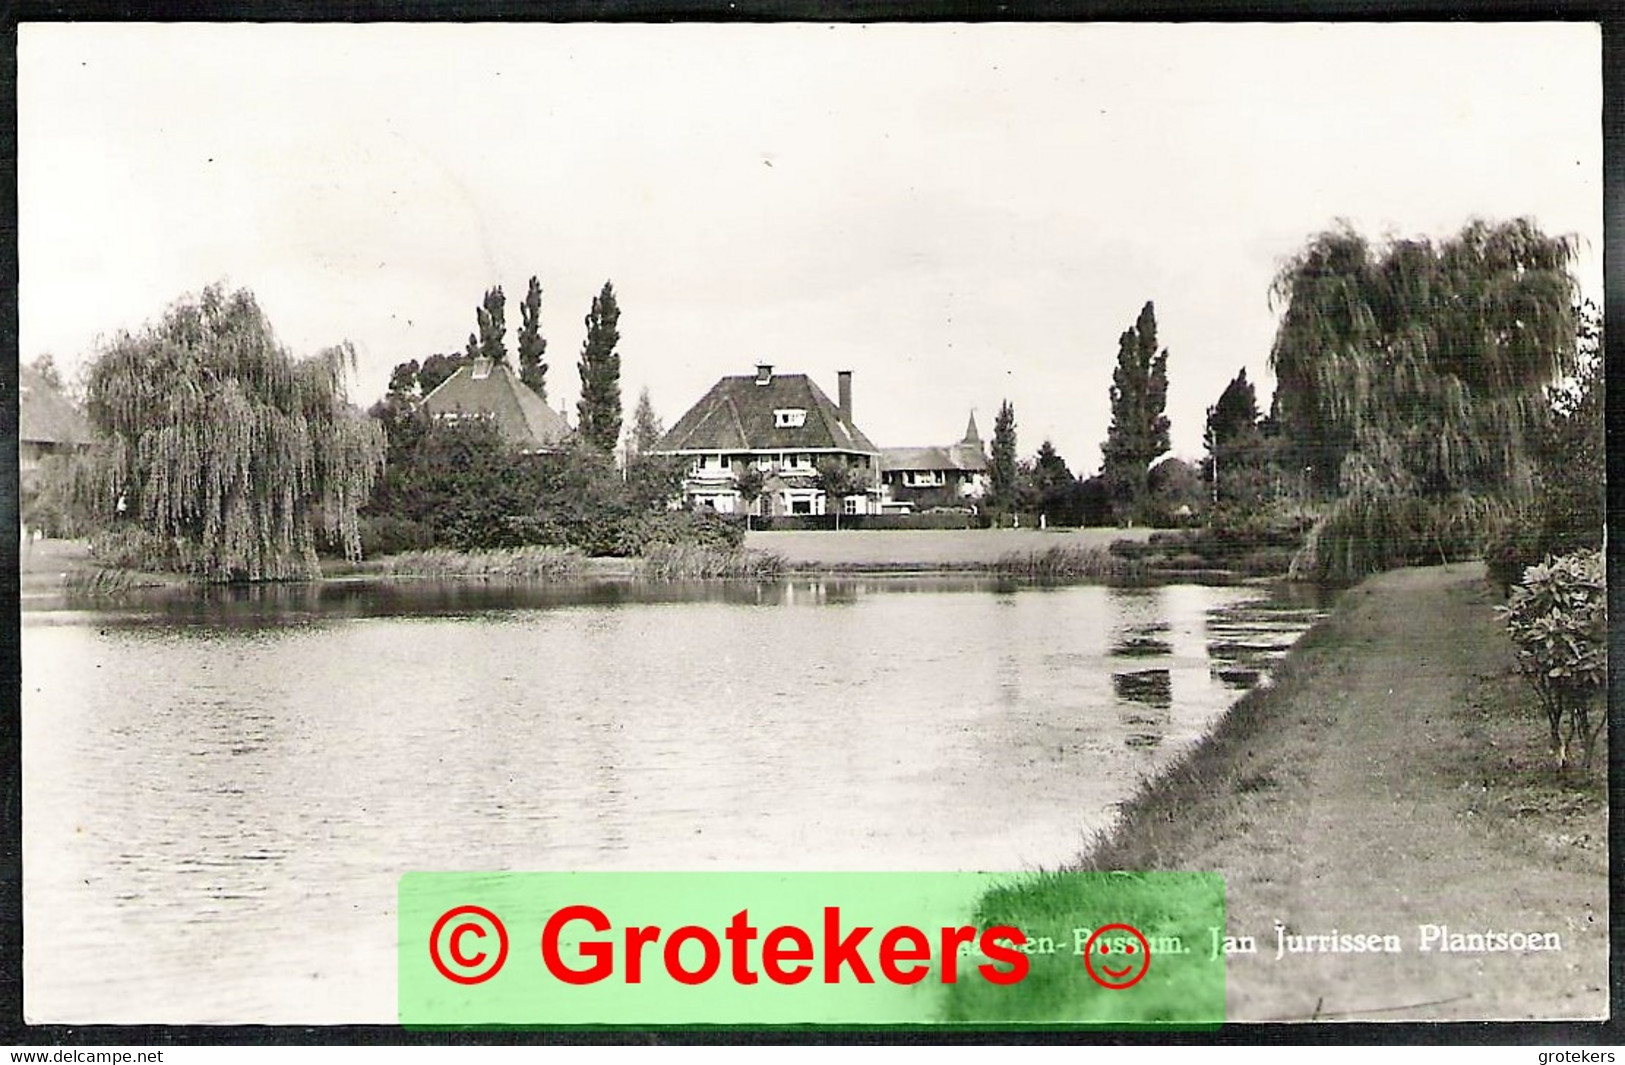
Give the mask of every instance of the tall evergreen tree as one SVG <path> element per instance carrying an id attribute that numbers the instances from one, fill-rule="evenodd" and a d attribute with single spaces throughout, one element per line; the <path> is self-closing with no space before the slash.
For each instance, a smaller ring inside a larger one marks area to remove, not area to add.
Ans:
<path id="1" fill-rule="evenodd" d="M 1012 404 L 1006 399 L 1001 406 L 995 421 L 991 450 L 987 504 L 993 510 L 1007 510 L 1015 506 L 1019 477 L 1015 417 Z"/>
<path id="2" fill-rule="evenodd" d="M 531 276 L 526 296 L 521 306 L 522 321 L 517 339 L 520 380 L 545 401 L 547 397 L 546 388 L 546 374 L 548 368 L 544 360 L 547 343 L 540 330 L 540 315 L 541 287 L 537 276 Z"/>
<path id="3" fill-rule="evenodd" d="M 640 456 L 646 454 L 655 448 L 664 433 L 664 427 L 653 407 L 647 387 L 640 390 L 638 403 L 635 407 L 630 440 L 631 454 Z"/>
<path id="4" fill-rule="evenodd" d="M 1169 449 L 1169 421 L 1165 413 L 1167 386 L 1167 349 L 1158 350 L 1154 306 L 1149 300 L 1143 307 L 1134 326 L 1121 335 L 1119 354 L 1111 391 L 1112 420 L 1103 449 L 1102 473 L 1119 505 L 1119 517 L 1133 517 L 1143 506 L 1149 493 L 1148 475 L 1152 463 Z"/>
<path id="5" fill-rule="evenodd" d="M 679 496 L 689 462 L 681 456 L 651 454 L 665 432 L 645 386 L 641 391 L 628 436 L 625 475 L 629 490 L 640 508 L 663 510 L 671 500 Z"/>
<path id="6" fill-rule="evenodd" d="M 606 281 L 599 295 L 594 298 L 585 322 L 587 332 L 578 366 L 581 382 L 578 419 L 580 437 L 590 446 L 607 455 L 613 453 L 618 443 L 622 424 L 622 409 L 620 389 L 620 355 L 615 349 L 619 339 L 618 324 L 619 312 L 611 282 Z"/>
<path id="7" fill-rule="evenodd" d="M 1214 502 L 1218 503 L 1224 494 L 1220 480 L 1230 464 L 1228 451 L 1255 433 L 1260 417 L 1255 390 L 1243 367 L 1236 377 L 1229 382 L 1214 406 L 1208 409 L 1204 434 L 1204 444 L 1208 453 L 1203 474 L 1211 489 Z"/>
<path id="8" fill-rule="evenodd" d="M 477 354 L 495 363 L 505 363 L 507 359 L 505 314 L 505 297 L 501 286 L 496 286 L 486 292 L 481 305 L 477 310 L 478 337 Z"/>
<path id="9" fill-rule="evenodd" d="M 1079 519 L 1077 496 L 1078 484 L 1064 459 L 1056 450 L 1052 442 L 1046 439 L 1041 445 L 1033 461 L 1030 474 L 1033 505 L 1053 524 L 1076 524 Z"/>

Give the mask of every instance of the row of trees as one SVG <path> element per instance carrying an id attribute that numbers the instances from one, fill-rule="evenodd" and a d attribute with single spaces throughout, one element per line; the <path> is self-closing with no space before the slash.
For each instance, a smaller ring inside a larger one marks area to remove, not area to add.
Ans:
<path id="1" fill-rule="evenodd" d="M 1031 458 L 1018 459 L 1015 408 L 1006 400 L 996 418 L 990 458 L 988 490 L 983 505 L 999 520 L 1018 514 L 1056 526 L 1108 525 L 1120 511 L 1119 497 L 1114 497 L 1113 488 L 1122 484 L 1109 479 L 1104 472 L 1088 477 L 1076 476 L 1050 440 L 1044 440 Z M 1154 524 L 1172 524 L 1184 521 L 1204 499 L 1199 470 L 1190 464 L 1168 456 L 1146 469 L 1144 495 L 1134 502 L 1138 512 Z"/>
<path id="2" fill-rule="evenodd" d="M 647 455 L 662 431 L 645 391 L 633 420 L 627 469 L 617 470 L 612 457 L 622 429 L 618 311 L 613 285 L 607 281 L 592 303 L 578 367 L 583 378 L 576 447 L 561 456 L 522 458 L 485 422 L 433 423 L 418 402 L 476 357 L 509 364 L 504 291 L 487 289 L 476 309 L 476 328 L 462 352 L 436 354 L 395 366 L 384 398 L 364 417 L 349 401 L 345 385 L 356 359 L 348 343 L 299 359 L 282 347 L 251 293 L 214 287 L 176 302 L 157 323 L 136 334 L 121 334 L 88 364 L 84 385 L 86 414 L 103 444 L 55 470 L 50 490 L 60 495 L 118 563 L 191 572 L 213 579 L 277 579 L 312 575 L 324 544 L 358 557 L 365 537 L 395 548 L 439 543 L 469 547 L 551 542 L 609 554 L 635 552 L 652 539 L 718 536 L 716 530 L 675 529 L 683 520 L 659 517 L 682 477 L 676 464 Z M 540 312 L 541 286 L 533 276 L 523 302 L 517 340 L 518 376 L 546 400 L 548 367 Z"/>
<path id="3" fill-rule="evenodd" d="M 1111 420 L 1099 474 L 1086 479 L 1074 476 L 1050 441 L 1045 440 L 1032 460 L 1018 461 L 1014 409 L 1007 399 L 1002 403 L 994 425 L 986 505 L 995 514 L 1036 513 L 1056 524 L 1102 524 L 1114 519 L 1124 523 L 1165 520 L 1180 507 L 1190 508 L 1188 465 L 1174 458 L 1158 462 L 1169 450 L 1169 420 L 1166 414 L 1168 350 L 1158 345 L 1154 303 L 1146 302 L 1133 325 L 1121 335 L 1111 391 Z"/>
<path id="4" fill-rule="evenodd" d="M 1476 222 L 1442 243 L 1415 238 L 1374 245 L 1347 228 L 1320 234 L 1282 268 L 1271 293 L 1284 312 L 1270 362 L 1280 385 L 1266 417 L 1244 372 L 1231 381 L 1207 414 L 1203 468 L 1161 457 L 1168 448 L 1167 363 L 1151 302 L 1121 336 L 1111 391 L 1112 418 L 1098 475 L 1080 480 L 1047 441 L 1029 462 L 1017 460 L 1014 408 L 1005 401 L 995 424 L 988 504 L 995 512 L 1038 511 L 1058 522 L 1153 521 L 1206 499 L 1215 509 L 1255 507 L 1292 490 L 1320 509 L 1306 554 L 1305 575 L 1341 581 L 1402 562 L 1475 553 L 1494 529 L 1522 534 L 1530 552 L 1595 546 L 1601 540 L 1603 470 L 1600 314 L 1576 307 L 1571 244 L 1521 220 L 1498 225 Z M 319 534 L 358 552 L 362 512 L 388 455 L 390 471 L 374 505 L 386 513 L 437 512 L 431 503 L 406 499 L 430 480 L 436 449 L 500 445 L 443 433 L 416 414 L 416 401 L 472 357 L 507 362 L 505 302 L 500 286 L 483 294 L 466 350 L 398 365 L 374 419 L 359 417 L 344 392 L 355 353 L 345 344 L 299 360 L 280 346 L 251 294 L 213 288 L 173 305 L 159 323 L 108 344 L 84 376 L 87 415 L 106 444 L 71 469 L 70 496 L 96 521 L 141 532 L 154 561 L 217 577 L 275 578 L 310 571 Z M 628 494 L 616 498 L 638 513 L 664 498 L 680 472 L 647 456 L 661 429 L 646 392 L 635 411 L 624 477 L 609 463 L 621 435 L 619 309 L 608 281 L 590 306 L 580 358 L 579 439 Z M 538 280 L 532 277 L 522 308 L 517 350 L 521 377 L 545 396 L 547 372 Z M 843 470 L 819 471 L 827 492 L 842 495 Z"/>
<path id="5" fill-rule="evenodd" d="M 579 440 L 605 455 L 613 455 L 619 442 L 623 423 L 618 323 L 620 312 L 612 282 L 607 280 L 594 299 L 584 320 L 586 335 L 579 358 L 580 396 L 577 407 Z M 465 349 L 459 353 L 439 353 L 398 364 L 393 370 L 384 402 L 389 413 L 398 414 L 432 391 L 463 366 L 480 357 L 499 364 L 512 365 L 507 347 L 506 298 L 501 285 L 487 289 L 476 309 L 476 330 L 470 333 Z M 521 323 L 517 333 L 517 374 L 543 401 L 547 402 L 547 341 L 542 332 L 540 311 L 542 290 L 538 277 L 531 276 L 521 308 Z"/>
<path id="6" fill-rule="evenodd" d="M 1546 537 L 1552 547 L 1599 535 L 1602 474 L 1600 366 L 1600 316 L 1577 306 L 1572 240 L 1544 235 L 1531 221 L 1474 222 L 1447 240 L 1405 239 L 1374 245 L 1347 226 L 1317 235 L 1281 268 L 1270 292 L 1283 317 L 1269 360 L 1279 385 L 1267 416 L 1243 368 L 1207 410 L 1201 468 L 1165 457 L 1169 444 L 1167 349 L 1159 346 L 1154 304 L 1147 302 L 1132 326 L 1121 334 L 1110 394 L 1111 420 L 1097 477 L 1077 482 L 1047 447 L 1029 464 L 1016 461 L 1013 411 L 1006 401 L 995 424 L 988 505 L 998 513 L 1039 509 L 1072 517 L 1066 495 L 1097 500 L 1103 489 L 1112 520 L 1123 524 L 1167 520 L 1169 498 L 1219 514 L 1266 509 L 1281 502 L 1322 512 L 1319 575 L 1347 578 L 1413 553 L 1429 535 L 1396 526 L 1404 522 L 1449 525 L 1449 544 L 1435 528 L 1434 553 L 1445 557 L 1478 547 L 1493 522 L 1538 499 L 1544 522 L 1564 525 Z M 1376 552 L 1349 544 L 1351 536 L 1383 544 Z"/>
<path id="7" fill-rule="evenodd" d="M 665 431 L 644 388 L 627 429 L 622 467 L 614 461 L 623 430 L 619 309 L 612 282 L 605 282 L 585 318 L 586 333 L 577 366 L 581 381 L 576 430 L 570 446 L 558 455 L 519 455 L 490 425 L 434 422 L 420 408 L 421 400 L 460 367 L 479 357 L 507 365 L 504 293 L 499 286 L 487 290 L 476 310 L 476 327 L 463 352 L 401 363 L 392 373 L 389 390 L 371 412 L 385 430 L 389 450 L 385 475 L 366 511 L 375 539 L 371 551 L 390 551 L 433 543 L 469 548 L 546 544 L 575 547 L 597 554 L 634 554 L 662 524 L 655 519 L 680 488 L 685 466 L 681 460 L 650 454 Z M 534 276 L 529 283 L 517 337 L 519 378 L 547 401 L 546 340 L 541 331 L 539 282 Z"/>

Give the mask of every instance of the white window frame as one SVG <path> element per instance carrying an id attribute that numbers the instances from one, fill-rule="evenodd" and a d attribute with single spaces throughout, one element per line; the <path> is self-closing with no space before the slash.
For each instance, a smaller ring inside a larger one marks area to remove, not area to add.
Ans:
<path id="1" fill-rule="evenodd" d="M 798 428 L 805 425 L 807 411 L 803 408 L 782 408 L 774 410 L 776 428 Z"/>

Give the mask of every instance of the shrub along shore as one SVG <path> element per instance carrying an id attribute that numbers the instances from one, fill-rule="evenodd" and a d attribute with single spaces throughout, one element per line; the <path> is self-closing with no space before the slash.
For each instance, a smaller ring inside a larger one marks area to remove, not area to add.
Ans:
<path id="1" fill-rule="evenodd" d="M 1218 871 L 1227 882 L 1228 935 L 1257 951 L 1227 957 L 1230 1020 L 1573 1018 L 1605 1016 L 1608 1008 L 1608 878 L 1604 773 L 1553 775 L 1544 719 L 1532 691 L 1516 673 L 1512 645 L 1493 609 L 1501 600 L 1477 563 L 1387 572 L 1345 592 L 1333 614 L 1303 637 L 1276 671 L 1274 683 L 1241 699 L 1204 740 L 1122 806 L 1120 819 L 1073 867 L 1082 869 Z M 1526 953 L 1490 946 L 1489 950 L 1447 951 L 1448 935 L 1420 949 L 1428 925 L 1457 934 L 1555 932 L 1562 950 Z M 1291 936 L 1332 933 L 1396 935 L 1402 952 L 1276 952 Z M 1037 887 L 1019 903 L 1037 927 L 1051 927 L 1068 904 Z"/>

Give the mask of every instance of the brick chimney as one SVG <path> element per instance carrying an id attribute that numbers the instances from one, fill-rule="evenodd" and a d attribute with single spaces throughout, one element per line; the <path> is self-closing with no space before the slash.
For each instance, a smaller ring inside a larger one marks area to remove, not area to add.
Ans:
<path id="1" fill-rule="evenodd" d="M 852 423 L 852 371 L 838 371 L 838 405 L 843 420 L 850 427 Z"/>
<path id="2" fill-rule="evenodd" d="M 757 363 L 755 384 L 760 385 L 766 385 L 771 383 L 773 365 L 764 363 Z"/>

